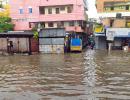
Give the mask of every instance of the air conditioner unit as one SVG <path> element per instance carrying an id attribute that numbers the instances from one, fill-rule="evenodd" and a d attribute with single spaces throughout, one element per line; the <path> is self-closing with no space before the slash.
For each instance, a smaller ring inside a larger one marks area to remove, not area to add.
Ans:
<path id="1" fill-rule="evenodd" d="M 116 18 L 122 18 L 122 14 L 120 13 L 116 13 Z"/>

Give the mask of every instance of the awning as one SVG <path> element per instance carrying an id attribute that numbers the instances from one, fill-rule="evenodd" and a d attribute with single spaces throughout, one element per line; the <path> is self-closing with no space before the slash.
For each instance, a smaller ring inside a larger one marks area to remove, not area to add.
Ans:
<path id="1" fill-rule="evenodd" d="M 95 33 L 94 32 L 95 36 L 104 36 L 105 38 L 105 33 L 103 32 L 99 33 Z"/>
<path id="2" fill-rule="evenodd" d="M 27 37 L 32 37 L 33 36 L 33 32 L 29 31 L 21 32 L 23 31 L 8 31 L 10 32 L 6 32 L 0 33 L 0 37 L 24 37 L 22 36 Z"/>
<path id="3" fill-rule="evenodd" d="M 127 34 L 129 35 L 118 35 L 114 37 L 121 38 L 130 38 L 130 33 Z"/>

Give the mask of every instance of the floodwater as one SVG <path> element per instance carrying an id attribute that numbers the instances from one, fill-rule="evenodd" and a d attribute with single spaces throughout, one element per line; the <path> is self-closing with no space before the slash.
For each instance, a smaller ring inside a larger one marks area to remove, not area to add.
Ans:
<path id="1" fill-rule="evenodd" d="M 112 52 L 103 51 L 87 50 L 86 52 L 80 53 L 64 54 L 66 55 L 60 54 L 48 54 L 38 55 L 24 56 L 20 55 L 8 56 L 0 56 L 0 100 L 130 100 L 130 53 L 128 53 L 121 51 L 110 51 Z"/>

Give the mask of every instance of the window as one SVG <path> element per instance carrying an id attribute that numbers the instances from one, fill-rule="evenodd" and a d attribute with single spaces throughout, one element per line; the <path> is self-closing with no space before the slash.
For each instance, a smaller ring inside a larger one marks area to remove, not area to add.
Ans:
<path id="1" fill-rule="evenodd" d="M 61 6 L 60 9 L 62 11 L 66 10 L 65 9 L 65 6 Z"/>
<path id="2" fill-rule="evenodd" d="M 124 6 L 116 6 L 115 5 L 114 10 L 125 10 Z"/>
<path id="3" fill-rule="evenodd" d="M 21 14 L 23 14 L 23 9 L 21 7 L 19 10 L 20 15 Z"/>
<path id="4" fill-rule="evenodd" d="M 126 5 L 126 10 L 129 10 L 129 5 Z"/>
<path id="5" fill-rule="evenodd" d="M 81 26 L 85 26 L 87 24 L 83 23 L 83 21 L 78 21 L 78 25 Z"/>
<path id="6" fill-rule="evenodd" d="M 107 11 L 111 11 L 111 8 L 109 7 L 105 7 L 104 10 Z"/>
<path id="7" fill-rule="evenodd" d="M 52 14 L 52 8 L 48 8 L 48 14 Z"/>
<path id="8" fill-rule="evenodd" d="M 41 6 L 42 7 L 39 7 L 40 14 L 45 14 L 45 8 Z"/>
<path id="9" fill-rule="evenodd" d="M 111 7 L 111 10 L 114 10 L 114 7 Z"/>
<path id="10" fill-rule="evenodd" d="M 32 28 L 32 25 L 29 21 L 29 28 Z"/>
<path id="11" fill-rule="evenodd" d="M 57 22 L 57 27 L 59 28 L 64 27 L 64 22 L 62 20 L 61 22 Z"/>
<path id="12" fill-rule="evenodd" d="M 51 22 L 49 22 L 48 25 L 48 27 L 53 27 L 53 23 Z"/>
<path id="13" fill-rule="evenodd" d="M 69 6 L 67 8 L 67 13 L 72 13 L 72 8 L 73 7 Z"/>
<path id="14" fill-rule="evenodd" d="M 72 22 L 69 22 L 69 26 L 74 26 L 74 21 L 70 21 Z"/>
<path id="15" fill-rule="evenodd" d="M 114 20 L 112 18 L 110 21 L 110 27 L 112 27 L 114 22 Z"/>
<path id="16" fill-rule="evenodd" d="M 29 11 L 30 15 L 32 12 L 32 8 L 30 6 Z"/>
<path id="17" fill-rule="evenodd" d="M 60 9 L 58 8 L 56 8 L 56 14 L 59 14 L 60 13 Z"/>

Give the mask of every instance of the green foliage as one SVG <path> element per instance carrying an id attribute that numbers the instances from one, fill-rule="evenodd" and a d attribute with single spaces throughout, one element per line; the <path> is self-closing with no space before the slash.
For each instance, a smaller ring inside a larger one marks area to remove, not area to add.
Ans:
<path id="1" fill-rule="evenodd" d="M 0 32 L 4 32 L 11 31 L 13 30 L 14 26 L 11 22 L 11 18 L 7 17 L 0 17 Z"/>
<path id="2" fill-rule="evenodd" d="M 34 38 L 37 39 L 38 39 L 38 32 L 36 31 L 34 31 Z"/>
<path id="3" fill-rule="evenodd" d="M 32 31 L 34 35 L 33 37 L 36 39 L 38 39 L 38 35 L 39 35 L 36 27 L 34 27 L 33 26 Z"/>
<path id="4" fill-rule="evenodd" d="M 0 17 L 0 23 L 10 23 L 11 22 L 11 18 L 9 17 Z"/>

